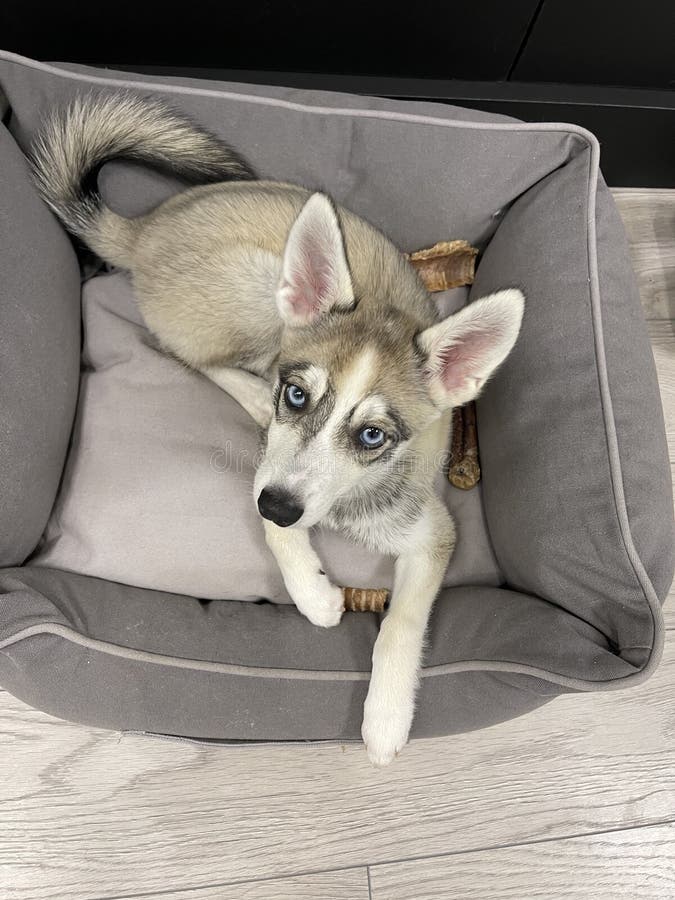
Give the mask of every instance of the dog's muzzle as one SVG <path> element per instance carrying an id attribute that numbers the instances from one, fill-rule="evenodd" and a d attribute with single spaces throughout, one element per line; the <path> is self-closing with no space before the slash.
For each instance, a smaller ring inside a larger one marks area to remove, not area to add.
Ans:
<path id="1" fill-rule="evenodd" d="M 262 517 L 281 527 L 288 527 L 298 521 L 304 512 L 304 508 L 298 504 L 291 494 L 283 489 L 265 488 L 258 497 L 258 508 Z"/>

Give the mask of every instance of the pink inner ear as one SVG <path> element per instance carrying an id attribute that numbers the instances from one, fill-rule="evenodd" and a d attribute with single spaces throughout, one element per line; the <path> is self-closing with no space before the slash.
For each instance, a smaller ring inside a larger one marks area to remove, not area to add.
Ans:
<path id="1" fill-rule="evenodd" d="M 294 257 L 289 262 L 289 269 L 283 287 L 287 299 L 296 314 L 308 318 L 320 311 L 322 305 L 329 297 L 335 278 L 335 274 L 320 239 L 310 234 L 303 235 L 301 246 L 297 247 Z"/>
<path id="2" fill-rule="evenodd" d="M 479 380 L 485 376 L 489 358 L 494 349 L 495 335 L 485 331 L 478 330 L 467 335 L 456 343 L 439 351 L 439 360 L 438 371 L 444 387 L 449 393 L 453 393 L 464 388 L 469 380 Z"/>

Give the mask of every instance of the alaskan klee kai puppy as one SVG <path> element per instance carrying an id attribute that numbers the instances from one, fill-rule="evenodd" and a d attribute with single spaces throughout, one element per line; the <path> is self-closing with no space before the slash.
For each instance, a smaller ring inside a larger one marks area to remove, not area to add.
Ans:
<path id="1" fill-rule="evenodd" d="M 106 261 L 129 270 L 144 320 L 163 348 L 228 391 L 267 430 L 265 455 L 255 477 L 254 492 L 268 541 L 296 607 L 316 626 L 337 626 L 343 611 L 343 592 L 329 581 L 311 544 L 309 529 L 320 522 L 373 549 L 396 557 L 391 605 L 376 642 L 362 730 L 369 758 L 377 765 L 388 764 L 406 743 L 412 720 L 426 625 L 456 540 L 453 521 L 433 490 L 434 462 L 448 448 L 451 409 L 475 398 L 516 342 L 525 303 L 520 290 L 508 289 L 479 300 L 441 322 L 432 299 L 399 250 L 377 230 L 324 196 L 294 185 L 257 180 L 248 165 L 227 146 L 159 101 L 119 93 L 81 98 L 46 120 L 33 149 L 34 173 L 43 197 L 69 230 Z M 95 182 L 99 166 L 115 157 L 136 160 L 177 174 L 197 184 L 136 219 L 126 219 L 105 208 Z"/>

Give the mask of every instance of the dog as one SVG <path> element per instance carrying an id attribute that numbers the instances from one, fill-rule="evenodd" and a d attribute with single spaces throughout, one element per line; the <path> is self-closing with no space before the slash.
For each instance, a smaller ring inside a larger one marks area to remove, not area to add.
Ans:
<path id="1" fill-rule="evenodd" d="M 162 348 L 224 389 L 244 407 L 266 432 L 264 455 L 255 477 L 254 493 L 268 543 L 296 607 L 316 626 L 337 626 L 343 613 L 343 591 L 331 583 L 310 541 L 310 528 L 321 523 L 374 550 L 395 556 L 395 576 L 391 602 L 374 647 L 371 678 L 364 710 L 362 734 L 371 762 L 388 765 L 408 741 L 428 620 L 456 541 L 453 521 L 433 490 L 434 474 L 449 442 L 451 409 L 474 399 L 516 343 L 524 310 L 523 292 L 511 287 L 476 301 L 441 321 L 431 297 L 402 253 L 377 229 L 320 193 L 290 184 L 259 180 L 239 153 L 161 101 L 127 93 L 83 95 L 46 118 L 32 148 L 31 161 L 39 192 L 67 229 L 104 260 L 129 271 L 144 320 Z M 95 177 L 103 163 L 120 157 L 175 173 L 193 184 L 146 215 L 127 220 L 104 205 Z"/>

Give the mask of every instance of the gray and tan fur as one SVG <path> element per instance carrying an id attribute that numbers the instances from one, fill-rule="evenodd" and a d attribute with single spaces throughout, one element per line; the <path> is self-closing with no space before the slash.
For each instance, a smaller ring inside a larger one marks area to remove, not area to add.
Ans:
<path id="1" fill-rule="evenodd" d="M 523 311 L 523 295 L 513 288 L 487 297 L 440 323 L 431 296 L 397 248 L 378 231 L 325 196 L 294 185 L 255 180 L 251 169 L 232 149 L 159 102 L 125 94 L 83 97 L 47 120 L 33 149 L 33 164 L 41 194 L 71 232 L 107 261 L 129 270 L 145 321 L 164 349 L 213 380 L 238 400 L 267 431 L 265 454 L 255 478 L 255 494 L 269 544 L 296 606 L 316 625 L 337 626 L 343 611 L 342 591 L 330 583 L 310 542 L 308 529 L 321 522 L 374 549 L 396 556 L 392 601 L 374 648 L 372 677 L 364 711 L 363 736 L 372 762 L 386 765 L 408 740 L 427 621 L 456 540 L 452 520 L 433 491 L 434 462 L 447 447 L 451 408 L 473 399 L 516 342 Z M 199 183 L 142 217 L 128 221 L 105 207 L 96 189 L 96 171 L 107 159 L 134 158 Z"/>

